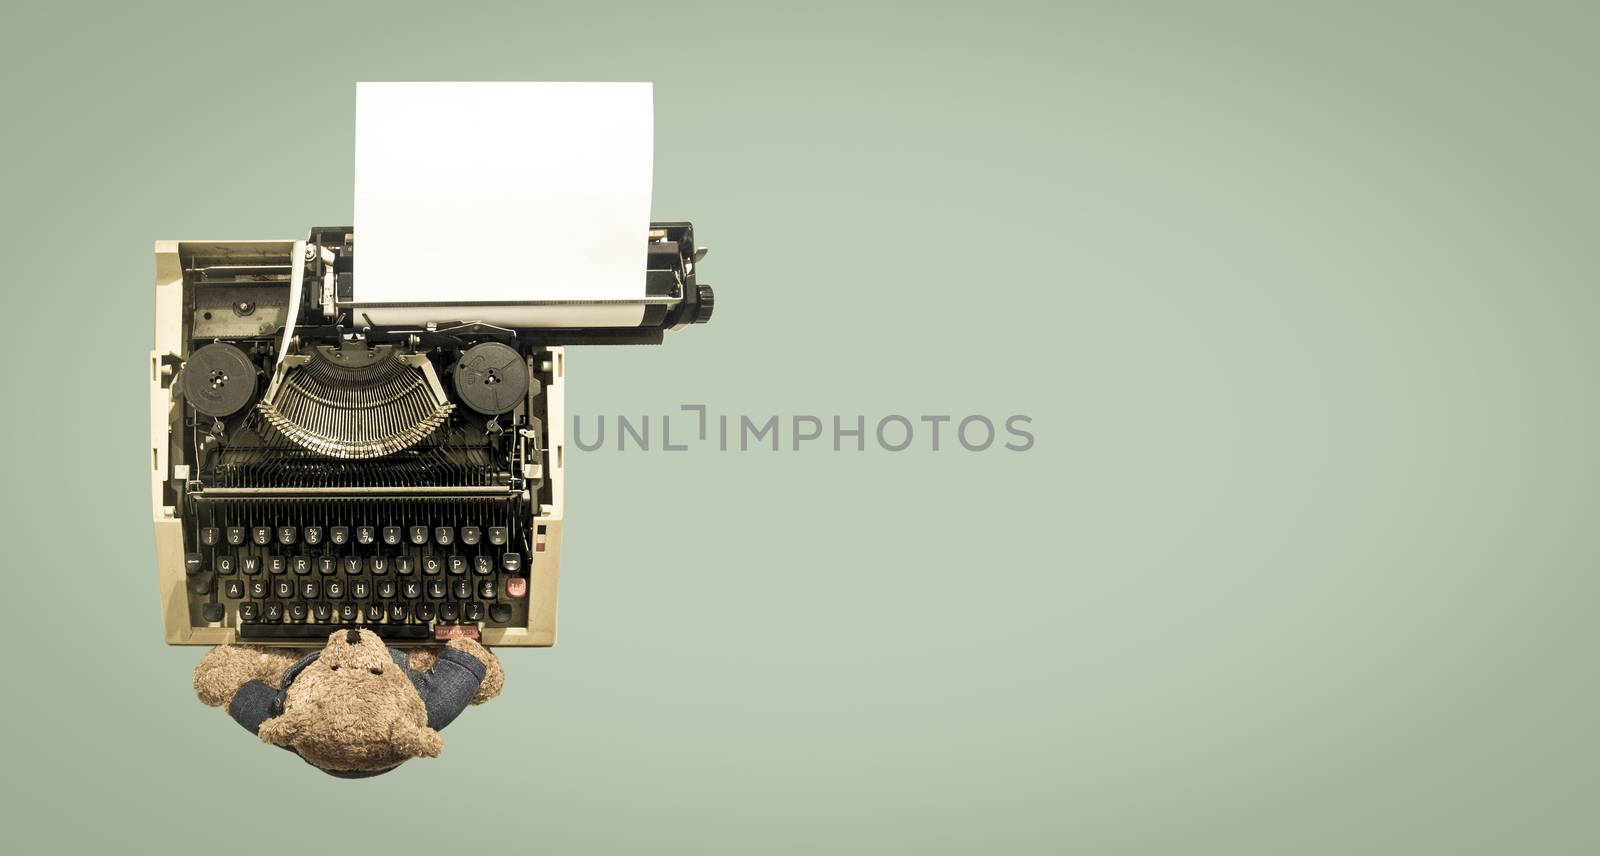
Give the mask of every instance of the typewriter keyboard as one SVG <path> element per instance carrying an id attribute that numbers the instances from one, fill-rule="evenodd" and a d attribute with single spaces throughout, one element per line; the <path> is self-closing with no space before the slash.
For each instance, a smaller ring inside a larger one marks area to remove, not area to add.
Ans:
<path id="1" fill-rule="evenodd" d="M 419 641 L 478 635 L 481 627 L 527 626 L 529 539 L 507 508 L 395 509 L 343 519 L 335 514 L 313 517 L 314 511 L 339 511 L 337 504 L 317 503 L 320 508 L 209 507 L 201 514 L 185 557 L 191 604 L 197 605 L 200 620 L 236 624 L 240 640 L 320 639 L 339 626 L 364 626 L 393 641 Z"/>

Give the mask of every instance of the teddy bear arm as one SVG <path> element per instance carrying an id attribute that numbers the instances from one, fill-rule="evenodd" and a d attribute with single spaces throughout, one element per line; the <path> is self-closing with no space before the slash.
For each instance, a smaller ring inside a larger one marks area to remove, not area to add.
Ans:
<path id="1" fill-rule="evenodd" d="M 475 640 L 463 637 L 450 640 L 446 646 L 473 657 L 485 668 L 485 675 L 471 701 L 473 705 L 481 704 L 499 695 L 504 685 L 504 674 L 501 664 L 496 655 Z"/>
<path id="2" fill-rule="evenodd" d="M 194 686 L 198 697 L 205 705 L 225 707 L 229 705 L 240 688 L 251 681 L 259 681 L 275 687 L 284 672 L 305 653 L 296 649 L 263 648 L 251 646 L 223 645 L 214 648 L 202 658 L 194 673 Z"/>

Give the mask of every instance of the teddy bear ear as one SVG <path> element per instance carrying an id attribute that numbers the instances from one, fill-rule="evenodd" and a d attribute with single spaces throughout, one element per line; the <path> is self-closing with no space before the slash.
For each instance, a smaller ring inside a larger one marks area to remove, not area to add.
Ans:
<path id="1" fill-rule="evenodd" d="M 442 739 L 436 730 L 423 726 L 412 726 L 399 729 L 394 736 L 394 742 L 397 749 L 407 755 L 414 757 L 437 757 L 442 750 Z"/>
<path id="2" fill-rule="evenodd" d="M 287 713 L 268 719 L 262 722 L 258 730 L 258 734 L 263 741 L 281 746 L 289 746 L 299 733 L 302 723 L 301 719 L 294 714 Z"/>

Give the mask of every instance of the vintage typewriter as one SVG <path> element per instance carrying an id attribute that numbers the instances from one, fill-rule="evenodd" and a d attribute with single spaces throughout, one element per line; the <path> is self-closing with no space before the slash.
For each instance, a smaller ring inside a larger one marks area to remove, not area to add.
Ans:
<path id="1" fill-rule="evenodd" d="M 395 644 L 470 636 L 492 645 L 549 646 L 555 642 L 557 582 L 563 519 L 563 363 L 566 344 L 659 344 L 665 331 L 710 320 L 714 293 L 695 279 L 700 249 L 690 223 L 654 223 L 647 236 L 646 287 L 636 326 L 583 326 L 584 314 L 617 307 L 550 306 L 550 326 L 503 326 L 481 318 L 432 318 L 409 325 L 376 325 L 351 295 L 356 238 L 351 228 L 316 228 L 305 241 L 163 241 L 156 244 L 156 319 L 150 378 L 154 524 L 166 641 L 173 644 L 307 644 L 345 627 L 368 627 Z"/>

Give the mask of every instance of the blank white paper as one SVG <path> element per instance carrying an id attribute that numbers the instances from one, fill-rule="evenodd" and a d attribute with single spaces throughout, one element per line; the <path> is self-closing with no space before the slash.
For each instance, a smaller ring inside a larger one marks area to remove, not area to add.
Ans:
<path id="1" fill-rule="evenodd" d="M 353 302 L 376 323 L 476 320 L 544 326 L 637 325 L 643 311 L 639 303 L 580 305 L 589 301 L 636 301 L 644 296 L 647 234 L 650 220 L 653 146 L 652 88 L 650 83 L 390 82 L 357 84 Z M 431 304 L 423 309 L 387 309 L 369 304 Z M 574 307 L 528 305 L 540 302 L 576 302 Z"/>

